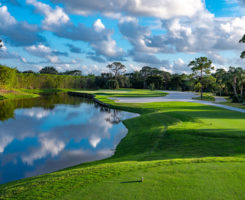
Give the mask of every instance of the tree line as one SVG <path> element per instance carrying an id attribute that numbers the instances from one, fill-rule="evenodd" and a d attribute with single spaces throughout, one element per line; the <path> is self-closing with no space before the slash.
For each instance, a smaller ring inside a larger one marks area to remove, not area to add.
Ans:
<path id="1" fill-rule="evenodd" d="M 84 76 L 80 70 L 75 70 L 63 72 L 59 72 L 54 67 L 50 66 L 45 67 L 37 73 L 30 70 L 22 72 L 6 66 L 0 65 L 0 89 L 21 88 L 31 89 L 54 88 L 64 88 L 87 89 L 110 89 L 125 88 L 169 90 L 188 91 L 197 91 L 201 93 L 201 100 L 203 97 L 203 92 L 211 92 L 218 95 L 230 96 L 234 102 L 243 102 L 245 98 L 244 90 L 245 78 L 245 71 L 240 67 L 236 67 L 230 66 L 228 70 L 222 69 L 218 69 L 215 71 L 211 60 L 206 57 L 200 57 L 190 62 L 188 66 L 192 69 L 192 74 L 172 74 L 154 67 L 146 66 L 142 67 L 141 70 L 130 73 L 126 73 L 126 66 L 119 62 L 114 62 L 106 67 L 111 71 L 108 73 L 102 73 L 98 76 L 91 74 Z M 245 34 L 239 42 L 241 43 L 245 43 Z M 245 51 L 243 51 L 240 57 L 245 59 Z"/>
<path id="2" fill-rule="evenodd" d="M 145 66 L 139 71 L 135 71 L 131 73 L 125 73 L 127 67 L 119 62 L 112 63 L 106 67 L 112 71 L 108 73 L 103 73 L 97 76 L 92 74 L 86 76 L 82 75 L 82 72 L 78 70 L 69 71 L 60 73 L 53 67 L 46 67 L 42 69 L 37 73 L 30 71 L 19 72 L 18 70 L 6 66 L 0 65 L 0 88 L 4 89 L 19 88 L 33 89 L 52 88 L 65 88 L 88 89 L 106 89 L 125 88 L 148 89 L 188 91 L 196 91 L 201 93 L 201 97 L 203 92 L 211 92 L 220 95 L 231 96 L 234 102 L 242 102 L 245 97 L 244 91 L 245 77 L 245 70 L 239 67 L 231 67 L 227 70 L 223 69 L 218 69 L 215 71 L 212 65 L 212 61 L 205 57 L 200 57 L 190 62 L 188 66 L 190 67 L 193 73 L 188 75 L 186 74 L 172 74 L 154 67 Z"/>

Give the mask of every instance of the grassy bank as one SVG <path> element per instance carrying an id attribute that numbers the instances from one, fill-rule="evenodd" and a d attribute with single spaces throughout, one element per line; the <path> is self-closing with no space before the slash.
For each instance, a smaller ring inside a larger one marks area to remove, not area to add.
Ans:
<path id="1" fill-rule="evenodd" d="M 49 89 L 7 89 L 1 89 L 0 92 L 0 100 L 7 99 L 16 99 L 33 98 L 37 97 L 41 94 L 46 94 L 62 92 L 73 91 L 78 91 L 78 89 L 65 89 L 61 88 L 57 89 L 51 89 L 53 88 Z M 97 95 L 108 95 L 111 97 L 157 97 L 164 96 L 168 93 L 165 93 L 161 91 L 157 91 L 134 89 L 120 89 L 116 90 L 90 90 L 85 92 Z"/>
<path id="2" fill-rule="evenodd" d="M 38 97 L 39 95 L 33 93 L 27 92 L 20 90 L 15 89 L 9 90 L 5 90 L 1 89 L 0 92 L 0 100 L 9 99 L 17 99 L 32 98 Z"/>
<path id="3" fill-rule="evenodd" d="M 32 98 L 39 97 L 40 94 L 48 94 L 61 92 L 74 91 L 78 91 L 74 89 L 1 89 L 0 92 L 0 100 L 9 99 L 19 99 Z"/>
<path id="4" fill-rule="evenodd" d="M 111 158 L 105 160 L 82 164 L 71 168 L 45 175 L 21 180 L 6 184 L 0 186 L 0 199 L 189 199 L 244 199 L 245 183 L 245 118 L 244 114 L 210 106 L 194 103 L 174 102 L 136 104 L 126 104 L 116 103 L 107 98 L 118 94 L 103 92 L 99 91 L 96 96 L 99 100 L 110 104 L 115 108 L 140 113 L 139 117 L 123 121 L 129 131 L 127 135 L 118 146 L 115 155 Z M 144 176 L 144 182 L 137 182 Z"/>

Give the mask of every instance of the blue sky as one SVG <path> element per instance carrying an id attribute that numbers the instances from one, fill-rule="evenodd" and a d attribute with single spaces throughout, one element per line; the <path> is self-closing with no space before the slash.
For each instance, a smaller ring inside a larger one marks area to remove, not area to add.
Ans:
<path id="1" fill-rule="evenodd" d="M 60 71 L 79 69 L 85 74 L 92 73 L 99 74 L 107 71 L 106 65 L 115 61 L 119 61 L 125 64 L 129 72 L 139 69 L 144 66 L 151 66 L 174 73 L 189 73 L 188 63 L 193 59 L 200 56 L 208 56 L 217 68 L 226 68 L 231 65 L 244 67 L 245 62 L 239 58 L 241 52 L 245 46 L 237 42 L 245 33 L 245 0 L 221 0 L 217 1 L 211 0 L 125 0 L 121 1 L 115 0 L 95 0 L 91 1 L 83 0 L 10 0 L 6 1 L 0 0 L 0 37 L 3 41 L 4 46 L 0 51 L 0 63 L 17 68 L 21 71 L 26 70 L 38 71 L 44 66 L 54 66 Z"/>

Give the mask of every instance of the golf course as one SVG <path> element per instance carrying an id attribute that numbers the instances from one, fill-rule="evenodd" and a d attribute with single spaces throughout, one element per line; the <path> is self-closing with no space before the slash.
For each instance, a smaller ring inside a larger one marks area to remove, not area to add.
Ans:
<path id="1" fill-rule="evenodd" d="M 0 200 L 245 200 L 245 0 L 88 0 L 0 0 Z"/>
<path id="2" fill-rule="evenodd" d="M 123 89 L 119 90 L 75 91 L 79 93 L 93 93 L 96 99 L 106 104 L 111 108 L 141 114 L 137 117 L 122 121 L 128 130 L 127 135 L 121 141 L 117 147 L 115 153 L 112 157 L 103 160 L 85 163 L 51 173 L 24 179 L 0 185 L 0 199 L 155 199 L 245 199 L 244 193 L 245 189 L 245 114 L 239 112 L 200 103 L 175 101 L 167 102 L 137 103 L 119 103 L 113 98 L 130 97 L 149 98 L 167 96 L 166 92 L 145 90 Z"/>

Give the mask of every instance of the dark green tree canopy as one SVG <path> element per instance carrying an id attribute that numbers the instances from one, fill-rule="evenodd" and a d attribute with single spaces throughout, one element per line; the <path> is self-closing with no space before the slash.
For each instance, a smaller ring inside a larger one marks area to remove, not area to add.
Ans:
<path id="1" fill-rule="evenodd" d="M 191 67 L 192 72 L 193 70 L 193 75 L 200 76 L 204 75 L 205 74 L 209 74 L 212 72 L 210 71 L 214 69 L 214 67 L 212 65 L 212 61 L 210 60 L 206 57 L 199 57 L 201 58 L 196 58 L 196 59 L 190 62 L 188 66 Z"/>
<path id="2" fill-rule="evenodd" d="M 203 77 L 211 74 L 211 70 L 215 69 L 214 68 L 212 65 L 212 61 L 210 60 L 206 57 L 200 57 L 190 62 L 188 66 L 192 68 L 191 69 L 193 73 L 193 77 L 195 77 L 200 84 L 198 85 L 202 86 L 200 88 L 201 96 L 201 100 L 203 97 L 203 89 L 205 85 L 205 81 L 204 81 Z"/>
<path id="3" fill-rule="evenodd" d="M 114 74 L 116 80 L 120 74 L 121 73 L 127 72 L 126 71 L 126 66 L 119 62 L 114 62 L 111 64 L 107 65 L 108 70 L 109 68 Z"/>
<path id="4" fill-rule="evenodd" d="M 21 73 L 31 74 L 29 73 L 33 74 L 35 73 L 35 72 L 31 70 L 26 70 L 28 71 L 24 71 Z"/>
<path id="5" fill-rule="evenodd" d="M 148 85 L 153 84 L 154 84 L 154 87 L 158 89 L 162 89 L 164 81 L 163 77 L 158 75 L 152 75 L 154 76 L 149 76 L 147 79 L 147 83 Z"/>
<path id="6" fill-rule="evenodd" d="M 67 71 L 62 74 L 66 75 L 79 76 L 83 75 L 82 74 L 82 71 L 80 70 L 69 70 L 71 71 Z"/>
<path id="7" fill-rule="evenodd" d="M 45 67 L 39 71 L 41 75 L 42 74 L 58 74 L 58 72 L 55 68 L 51 66 L 46 66 L 48 67 Z"/>

